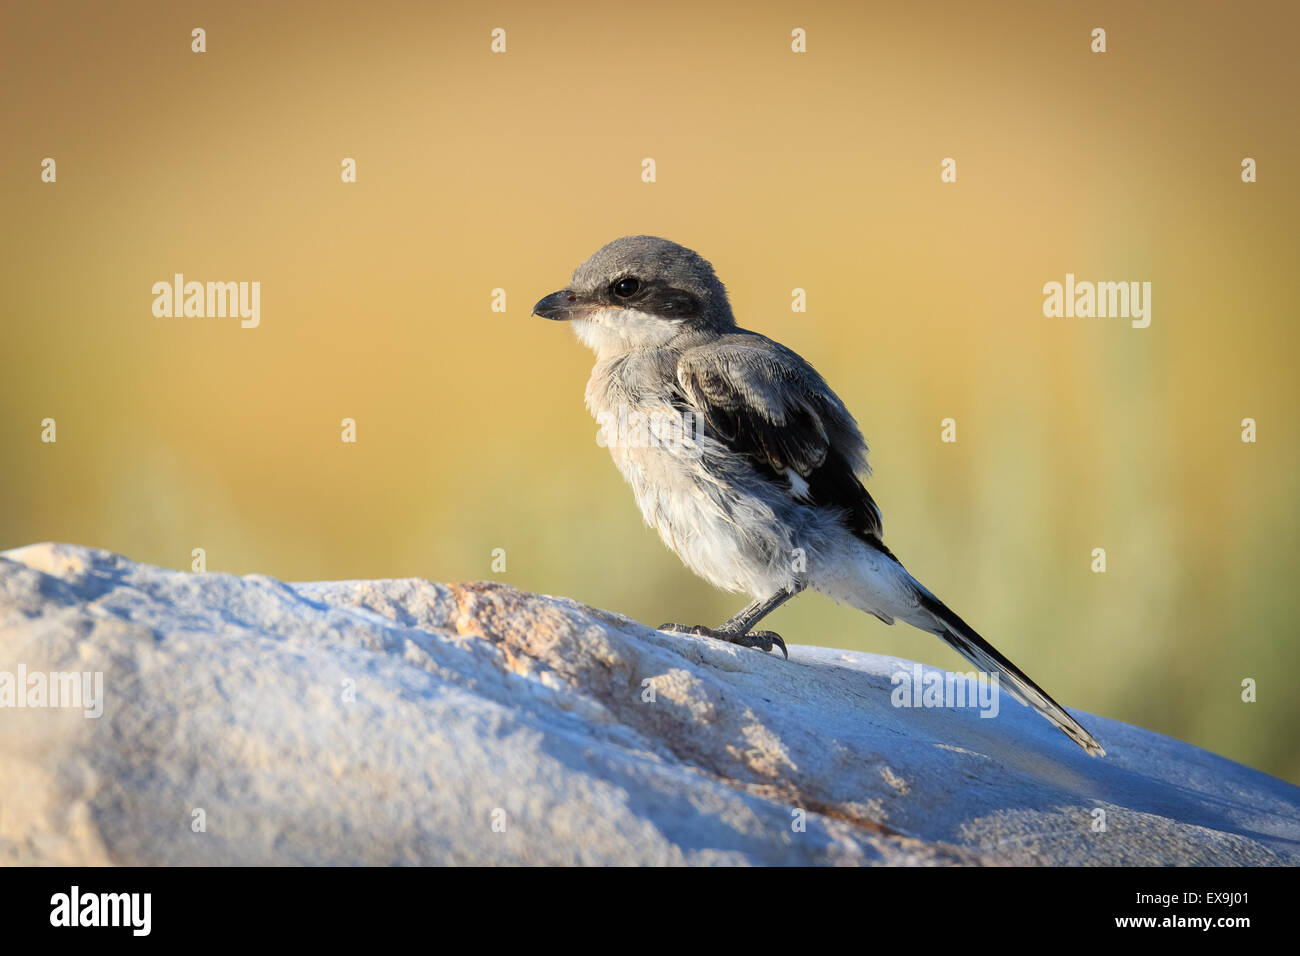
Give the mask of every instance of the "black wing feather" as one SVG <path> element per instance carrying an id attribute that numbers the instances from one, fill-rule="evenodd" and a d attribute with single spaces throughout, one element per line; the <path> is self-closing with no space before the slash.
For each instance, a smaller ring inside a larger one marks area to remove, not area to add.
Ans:
<path id="1" fill-rule="evenodd" d="M 881 513 L 857 474 L 868 473 L 865 442 L 851 415 L 808 362 L 790 350 L 755 333 L 739 333 L 682 354 L 677 365 L 677 379 L 693 411 L 701 414 L 709 434 L 734 452 L 747 457 L 763 475 L 787 488 L 791 483 L 786 469 L 792 469 L 808 483 L 808 497 L 814 506 L 839 509 L 846 529 L 888 554 L 882 542 Z"/>

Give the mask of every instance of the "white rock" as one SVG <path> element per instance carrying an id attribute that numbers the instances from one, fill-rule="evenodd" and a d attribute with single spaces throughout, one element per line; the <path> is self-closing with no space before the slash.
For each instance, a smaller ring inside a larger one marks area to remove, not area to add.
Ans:
<path id="1" fill-rule="evenodd" d="M 169 572 L 82 546 L 40 544 L 0 554 L 0 673 L 103 672 L 103 716 L 72 708 L 0 708 L 0 864 L 726 864 L 883 863 L 1300 864 L 1300 789 L 1183 743 L 1103 718 L 1080 715 L 1109 752 L 1091 759 L 1032 712 L 1005 697 L 998 718 L 982 719 L 974 709 L 895 709 L 889 676 L 911 662 L 813 647 L 791 646 L 791 661 L 701 638 L 664 634 L 608 612 L 491 583 L 448 585 L 410 580 L 285 584 L 266 577 Z"/>

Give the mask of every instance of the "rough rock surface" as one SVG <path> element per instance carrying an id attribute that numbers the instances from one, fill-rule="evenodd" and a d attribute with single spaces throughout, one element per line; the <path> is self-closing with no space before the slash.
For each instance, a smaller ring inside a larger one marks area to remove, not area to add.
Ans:
<path id="1" fill-rule="evenodd" d="M 0 864 L 610 864 L 855 863 L 1300 864 L 1300 789 L 1186 744 L 1104 718 L 1081 716 L 1110 754 L 1091 759 L 1032 712 L 1006 697 L 997 719 L 982 719 L 974 709 L 899 709 L 891 706 L 891 675 L 910 661 L 793 645 L 790 661 L 700 638 L 660 633 L 616 614 L 494 583 L 451 585 L 405 580 L 286 584 L 266 577 L 172 572 L 85 547 L 43 544 L 0 553 L 0 673 L 103 672 L 103 714 L 92 719 L 76 708 L 0 706 Z"/>

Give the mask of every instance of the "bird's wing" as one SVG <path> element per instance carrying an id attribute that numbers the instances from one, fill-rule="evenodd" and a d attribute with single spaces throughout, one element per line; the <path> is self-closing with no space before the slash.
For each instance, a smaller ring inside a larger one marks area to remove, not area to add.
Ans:
<path id="1" fill-rule="evenodd" d="M 881 547 L 882 524 L 879 510 L 857 476 L 868 473 L 866 444 L 849 411 L 819 375 L 800 355 L 762 336 L 748 333 L 728 335 L 715 342 L 686 350 L 679 357 L 676 376 L 686 400 L 703 419 L 709 436 L 749 459 L 772 480 L 789 482 L 797 495 L 791 470 L 808 485 L 802 495 L 815 505 L 842 509 L 850 531 Z"/>

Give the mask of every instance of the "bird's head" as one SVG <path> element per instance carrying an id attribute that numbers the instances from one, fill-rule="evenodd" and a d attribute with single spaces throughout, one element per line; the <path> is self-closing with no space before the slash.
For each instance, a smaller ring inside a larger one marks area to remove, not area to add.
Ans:
<path id="1" fill-rule="evenodd" d="M 533 314 L 549 319 L 571 321 L 577 336 L 600 356 L 661 345 L 687 330 L 724 332 L 735 325 L 725 289 L 708 262 L 691 250 L 667 240 L 648 236 L 627 236 L 608 243 L 575 270 L 568 287 L 545 297 L 534 306 Z"/>

